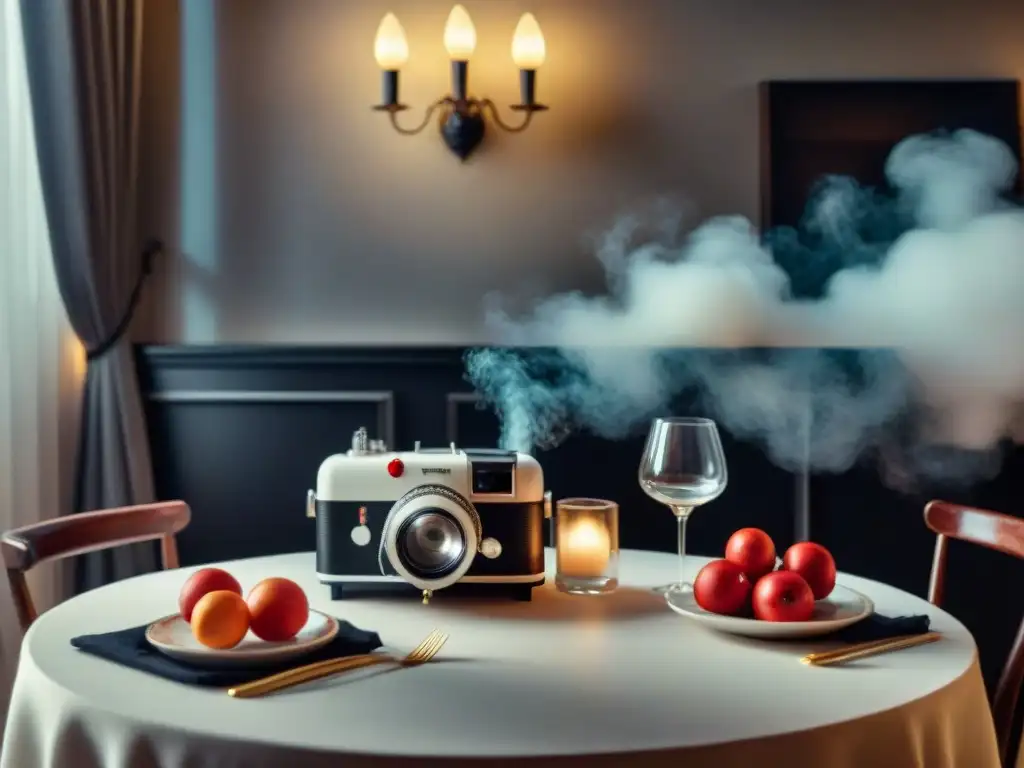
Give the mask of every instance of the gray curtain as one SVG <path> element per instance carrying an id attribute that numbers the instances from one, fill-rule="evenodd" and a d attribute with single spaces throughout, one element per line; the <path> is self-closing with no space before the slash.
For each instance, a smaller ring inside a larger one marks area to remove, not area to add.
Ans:
<path id="1" fill-rule="evenodd" d="M 154 248 L 144 252 L 136 231 L 140 73 L 144 0 L 20 0 L 40 172 L 58 282 L 70 323 L 90 354 L 84 393 L 75 512 L 154 501 L 152 469 L 140 392 L 131 347 L 124 335 Z M 138 544 L 80 558 L 75 587 L 79 590 L 153 569 L 158 562 L 154 546 Z"/>

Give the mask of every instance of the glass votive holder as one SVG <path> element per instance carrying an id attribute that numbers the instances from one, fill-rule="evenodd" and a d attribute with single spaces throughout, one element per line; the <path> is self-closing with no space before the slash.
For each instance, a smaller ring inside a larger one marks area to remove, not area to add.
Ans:
<path id="1" fill-rule="evenodd" d="M 618 505 L 611 501 L 587 498 L 568 498 L 557 501 L 555 515 L 556 587 L 563 592 L 579 595 L 595 595 L 614 591 L 618 585 L 619 540 L 618 535 Z"/>

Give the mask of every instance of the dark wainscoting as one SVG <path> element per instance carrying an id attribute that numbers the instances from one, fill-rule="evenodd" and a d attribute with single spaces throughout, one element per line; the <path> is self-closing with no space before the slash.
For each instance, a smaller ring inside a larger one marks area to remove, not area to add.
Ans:
<path id="1" fill-rule="evenodd" d="M 159 498 L 184 498 L 193 508 L 193 524 L 179 537 L 182 564 L 314 549 L 314 521 L 305 517 L 304 502 L 323 457 L 348 449 L 352 431 L 361 425 L 395 449 L 409 449 L 415 440 L 436 445 L 494 446 L 500 429 L 493 412 L 482 410 L 463 375 L 462 348 L 311 348 L 301 347 L 143 346 L 138 351 Z M 693 516 L 689 529 L 690 549 L 701 554 L 718 554 L 731 531 L 750 524 L 766 529 L 781 548 L 809 536 L 831 548 L 843 570 L 881 580 L 920 595 L 925 594 L 934 539 L 923 524 L 921 511 L 930 494 L 905 495 L 884 487 L 872 467 L 857 468 L 843 475 L 796 476 L 772 465 L 758 448 L 726 435 L 722 435 L 729 460 L 730 486 L 722 498 Z M 613 499 L 621 503 L 621 542 L 623 547 L 668 551 L 675 550 L 675 522 L 668 511 L 641 493 L 635 478 L 644 435 L 613 442 L 581 433 L 539 456 L 554 496 L 587 495 Z M 981 646 L 986 677 L 991 681 L 1005 658 L 1024 608 L 1021 564 L 1001 555 L 953 546 L 948 607 L 970 626 Z M 999 478 L 953 500 L 1016 513 L 1024 496 L 1024 461 L 1019 453 Z M 804 497 L 812 513 L 803 519 Z"/>
<path id="2" fill-rule="evenodd" d="M 461 348 L 431 349 L 220 347 L 142 347 L 139 359 L 160 496 L 185 498 L 193 507 L 194 521 L 179 539 L 182 564 L 313 549 L 313 521 L 304 517 L 306 489 L 314 487 L 318 467 L 325 456 L 348 449 L 352 431 L 361 426 L 394 449 L 410 449 L 416 439 L 427 445 L 496 446 L 500 427 L 494 412 L 482 408 L 464 377 Z M 614 499 L 621 504 L 622 547 L 675 551 L 675 518 L 641 492 L 635 478 L 645 435 L 614 442 L 583 434 L 574 436 L 555 449 L 540 454 L 548 486 L 557 497 L 588 495 Z M 758 449 L 724 436 L 730 463 L 730 487 L 722 499 L 693 517 L 688 533 L 694 552 L 719 551 L 730 531 L 745 525 L 761 525 L 784 547 L 796 539 L 795 501 L 796 477 L 770 464 Z"/>

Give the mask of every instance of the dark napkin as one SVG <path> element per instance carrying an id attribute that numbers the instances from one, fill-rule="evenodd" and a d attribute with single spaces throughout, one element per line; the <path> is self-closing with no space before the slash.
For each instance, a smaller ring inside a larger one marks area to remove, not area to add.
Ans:
<path id="1" fill-rule="evenodd" d="M 832 637 L 843 642 L 856 643 L 886 639 L 899 636 L 923 634 L 929 631 L 930 625 L 930 618 L 926 615 L 918 615 L 890 617 L 875 613 L 868 617 L 836 633 Z"/>
<path id="2" fill-rule="evenodd" d="M 197 667 L 168 657 L 149 645 L 145 637 L 147 625 L 107 633 L 78 636 L 71 640 L 71 644 L 80 650 L 122 665 L 156 675 L 173 681 L 191 685 L 227 687 L 247 682 L 307 663 L 367 653 L 381 647 L 382 643 L 377 633 L 360 629 L 339 619 L 340 630 L 331 642 L 307 655 L 275 665 L 252 667 L 235 667 L 228 669 L 210 669 Z"/>

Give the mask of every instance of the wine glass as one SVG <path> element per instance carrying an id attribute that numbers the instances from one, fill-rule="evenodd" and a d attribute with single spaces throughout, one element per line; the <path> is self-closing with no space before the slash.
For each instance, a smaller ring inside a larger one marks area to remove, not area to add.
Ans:
<path id="1" fill-rule="evenodd" d="M 668 506 L 677 518 L 678 532 L 679 578 L 676 583 L 657 588 L 657 592 L 669 595 L 675 592 L 690 592 L 693 586 L 685 581 L 686 527 L 687 519 L 696 507 L 712 501 L 723 493 L 728 483 L 727 467 L 718 431 L 715 422 L 707 418 L 679 417 L 654 419 L 650 428 L 638 474 L 640 486 L 648 496 Z"/>

